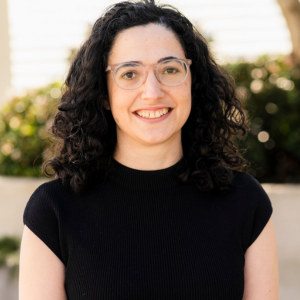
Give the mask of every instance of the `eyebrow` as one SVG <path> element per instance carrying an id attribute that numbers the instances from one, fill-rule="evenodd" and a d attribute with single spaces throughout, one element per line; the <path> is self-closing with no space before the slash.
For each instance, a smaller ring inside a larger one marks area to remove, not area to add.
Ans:
<path id="1" fill-rule="evenodd" d="M 159 63 L 166 60 L 171 59 L 178 59 L 177 57 L 171 56 L 167 56 L 169 57 L 165 57 L 158 60 L 157 63 Z M 129 61 L 127 62 L 124 63 L 131 65 L 129 64 L 142 64 L 142 62 L 140 61 Z"/>
<path id="2" fill-rule="evenodd" d="M 116 70 L 117 72 L 120 68 L 125 67 L 133 67 L 135 66 L 140 62 L 136 61 L 132 61 L 130 62 L 125 62 L 124 64 L 120 65 L 119 66 Z"/>

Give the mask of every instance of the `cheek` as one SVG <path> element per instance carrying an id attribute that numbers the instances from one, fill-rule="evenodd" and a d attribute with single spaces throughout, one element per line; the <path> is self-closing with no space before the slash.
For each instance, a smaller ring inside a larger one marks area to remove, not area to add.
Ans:
<path id="1" fill-rule="evenodd" d="M 182 91 L 181 96 L 180 102 L 181 106 L 180 112 L 181 116 L 180 117 L 183 123 L 180 125 L 182 126 L 184 125 L 188 118 L 190 114 L 191 110 L 191 92 L 187 86 L 187 89 L 184 89 L 184 91 Z"/>
<path id="2" fill-rule="evenodd" d="M 119 116 L 120 104 L 118 104 L 119 101 L 114 100 L 116 99 L 120 99 L 119 91 L 115 85 L 113 78 L 110 75 L 107 80 L 108 92 L 109 101 L 110 105 L 111 112 L 116 123 L 119 123 Z"/>
<path id="3" fill-rule="evenodd" d="M 184 104 L 183 113 L 185 121 L 186 122 L 190 114 L 191 110 L 191 98 L 189 97 L 188 96 L 185 100 Z"/>
<path id="4" fill-rule="evenodd" d="M 183 85 L 181 90 L 179 94 L 178 92 L 178 96 L 181 97 L 177 100 L 182 104 L 182 107 L 184 111 L 189 111 L 186 113 L 189 113 L 191 108 L 191 89 L 190 84 L 189 84 L 185 82 Z"/>
<path id="5" fill-rule="evenodd" d="M 186 93 L 186 101 L 189 108 L 190 110 L 191 108 L 191 97 L 192 99 L 191 93 L 192 95 L 191 88 L 191 80 L 188 81 L 184 83 L 186 84 L 184 85 Z"/>
<path id="6" fill-rule="evenodd" d="M 132 106 L 132 101 L 133 97 L 129 95 L 125 95 L 124 91 L 119 89 L 113 89 L 110 94 L 110 101 L 112 114 L 115 121 L 119 126 L 126 125 L 130 120 L 131 113 L 130 110 Z"/>

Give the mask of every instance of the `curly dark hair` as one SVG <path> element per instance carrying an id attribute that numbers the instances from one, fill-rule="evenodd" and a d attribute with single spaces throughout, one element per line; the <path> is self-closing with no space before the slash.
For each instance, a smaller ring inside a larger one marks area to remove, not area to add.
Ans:
<path id="1" fill-rule="evenodd" d="M 63 94 L 51 127 L 49 131 L 54 138 L 54 157 L 45 160 L 43 164 L 43 173 L 48 177 L 60 178 L 63 184 L 70 187 L 72 191 L 78 194 L 93 188 L 107 177 L 110 163 L 117 142 L 116 127 L 111 111 L 105 109 L 104 104 L 108 97 L 106 71 L 109 52 L 118 33 L 134 26 L 145 25 L 151 23 L 159 24 L 173 31 L 178 38 L 183 48 L 186 57 L 193 61 L 191 66 L 192 82 L 192 97 L 191 112 L 187 121 L 182 128 L 182 137 L 183 157 L 176 173 L 181 182 L 193 184 L 202 192 L 219 191 L 228 192 L 231 188 L 235 171 L 243 171 L 248 162 L 242 155 L 245 149 L 240 149 L 232 141 L 236 135 L 244 136 L 249 130 L 240 102 L 236 94 L 234 81 L 230 75 L 220 66 L 214 60 L 205 39 L 187 18 L 171 5 L 162 4 L 158 5 L 149 0 L 119 2 L 108 7 L 100 18 L 95 22 L 90 35 L 78 51 L 71 66 L 65 82 L 66 90 Z"/>

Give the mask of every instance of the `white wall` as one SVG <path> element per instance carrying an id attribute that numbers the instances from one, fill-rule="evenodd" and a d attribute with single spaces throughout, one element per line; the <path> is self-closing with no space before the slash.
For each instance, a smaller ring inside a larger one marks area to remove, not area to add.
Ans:
<path id="1" fill-rule="evenodd" d="M 0 105 L 4 102 L 7 94 L 11 86 L 11 66 L 10 60 L 9 37 L 8 13 L 7 4 L 7 0 L 0 0 Z"/>

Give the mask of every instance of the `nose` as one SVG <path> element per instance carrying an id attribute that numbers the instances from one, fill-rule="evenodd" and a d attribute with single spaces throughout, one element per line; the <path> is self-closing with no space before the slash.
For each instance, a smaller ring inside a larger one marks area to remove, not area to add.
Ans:
<path id="1" fill-rule="evenodd" d="M 164 93 L 162 89 L 161 88 L 161 84 L 156 77 L 154 70 L 148 70 L 144 84 L 142 85 L 143 91 L 142 95 L 142 99 L 160 99 L 164 97 Z"/>

